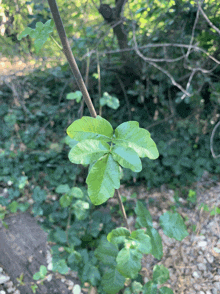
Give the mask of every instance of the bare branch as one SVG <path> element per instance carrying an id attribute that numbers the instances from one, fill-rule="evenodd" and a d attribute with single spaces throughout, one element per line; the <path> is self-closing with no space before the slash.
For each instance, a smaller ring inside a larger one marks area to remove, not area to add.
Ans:
<path id="1" fill-rule="evenodd" d="M 214 128 L 211 135 L 210 140 L 210 147 L 213 158 L 217 158 L 220 157 L 220 153 L 219 155 L 215 155 L 213 148 L 213 139 L 217 128 L 220 124 L 220 121 L 219 121 Z"/>
<path id="2" fill-rule="evenodd" d="M 201 5 L 198 0 L 197 1 L 198 7 L 202 14 L 205 19 L 212 28 L 220 35 L 220 29 L 217 28 L 209 19 L 201 7 Z"/>
<path id="3" fill-rule="evenodd" d="M 193 49 L 196 51 L 200 51 L 207 55 L 208 57 L 218 64 L 220 64 L 220 61 L 215 58 L 203 49 L 195 45 L 181 44 L 173 43 L 165 43 L 163 44 L 150 44 L 143 46 L 138 47 L 139 50 L 151 47 L 153 48 L 160 47 L 172 47 L 189 48 Z M 132 48 L 128 48 L 115 50 L 111 50 L 107 51 L 99 52 L 100 55 L 111 54 L 120 53 L 122 52 L 136 50 L 134 47 Z M 88 55 L 92 55 L 92 54 L 96 53 L 96 50 L 91 50 L 91 51 L 85 54 L 81 59 L 81 60 L 85 59 Z M 154 59 L 154 63 L 155 62 L 163 62 L 159 60 L 161 59 Z"/>
<path id="4" fill-rule="evenodd" d="M 180 89 L 185 95 L 190 96 L 192 95 L 189 93 L 185 90 L 184 90 L 182 86 L 176 82 L 172 75 L 166 70 L 159 66 L 153 62 L 147 60 L 139 50 L 137 44 L 136 38 L 135 36 L 134 25 L 133 28 L 133 39 L 135 46 L 135 50 L 138 55 L 144 60 L 148 62 L 148 63 L 152 65 L 161 71 L 169 77 L 173 85 L 174 85 Z"/>
<path id="5" fill-rule="evenodd" d="M 191 48 L 194 38 L 195 29 L 198 21 L 199 15 L 199 10 L 198 8 L 195 21 L 193 26 L 192 33 L 192 34 L 189 47 L 186 54 L 186 58 L 188 58 L 189 54 L 190 54 Z"/>

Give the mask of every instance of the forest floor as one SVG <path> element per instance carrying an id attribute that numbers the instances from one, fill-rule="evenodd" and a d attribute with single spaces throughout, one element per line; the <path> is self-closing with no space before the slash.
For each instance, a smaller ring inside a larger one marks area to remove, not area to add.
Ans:
<path id="1" fill-rule="evenodd" d="M 213 182 L 207 179 L 206 181 L 202 181 L 197 183 L 194 188 L 197 195 L 197 200 L 194 207 L 188 207 L 186 200 L 180 197 L 179 202 L 183 205 L 175 210 L 180 213 L 184 220 L 187 219 L 186 224 L 189 235 L 180 242 L 165 236 L 161 228 L 159 230 L 163 244 L 163 257 L 159 262 L 151 255 L 147 255 L 142 262 L 142 274 L 145 282 L 152 278 L 152 269 L 155 264 L 162 264 L 169 269 L 170 280 L 164 285 L 173 289 L 175 294 L 220 294 L 220 214 L 211 215 L 210 212 L 216 207 L 220 207 L 220 182 Z M 160 189 L 154 189 L 147 191 L 146 187 L 143 185 L 139 187 L 120 188 L 121 195 L 127 197 L 128 201 L 137 201 L 130 197 L 135 191 L 137 194 L 137 200 L 141 199 L 148 200 L 149 198 L 153 199 L 153 204 L 147 208 L 150 211 L 155 229 L 159 229 L 159 216 L 168 210 L 175 204 L 174 195 L 175 191 L 170 189 L 166 189 L 164 184 Z M 129 217 L 129 221 L 131 228 L 135 221 L 133 217 Z M 205 210 L 209 207 L 209 212 Z"/>

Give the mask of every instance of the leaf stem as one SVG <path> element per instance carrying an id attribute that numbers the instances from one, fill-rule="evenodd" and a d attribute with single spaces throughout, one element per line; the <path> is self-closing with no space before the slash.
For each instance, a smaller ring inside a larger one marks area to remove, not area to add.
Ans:
<path id="1" fill-rule="evenodd" d="M 116 189 L 116 195 L 119 203 L 120 209 L 122 213 L 125 224 L 128 230 L 131 232 L 128 222 L 127 217 L 124 206 L 122 202 L 121 197 L 119 191 L 119 189 Z"/>

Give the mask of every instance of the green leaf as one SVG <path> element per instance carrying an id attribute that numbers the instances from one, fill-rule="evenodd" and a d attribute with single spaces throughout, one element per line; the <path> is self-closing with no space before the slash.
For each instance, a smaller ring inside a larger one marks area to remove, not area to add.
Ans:
<path id="1" fill-rule="evenodd" d="M 166 282 L 169 278 L 169 270 L 163 265 L 155 265 L 153 269 L 153 279 L 154 283 L 158 284 L 162 284 Z"/>
<path id="2" fill-rule="evenodd" d="M 77 219 L 80 220 L 84 220 L 88 215 L 87 211 L 89 208 L 89 203 L 81 200 L 77 200 L 72 206 L 74 211 L 74 213 Z"/>
<path id="3" fill-rule="evenodd" d="M 40 280 L 41 279 L 41 275 L 40 272 L 38 272 L 33 275 L 33 280 Z"/>
<path id="4" fill-rule="evenodd" d="M 61 206 L 61 207 L 65 208 L 69 206 L 70 206 L 70 205 L 72 201 L 72 197 L 71 197 L 67 194 L 63 195 L 60 199 L 59 202 Z"/>
<path id="5" fill-rule="evenodd" d="M 130 235 L 130 234 L 129 230 L 123 227 L 119 227 L 121 228 L 117 228 L 113 230 L 108 234 L 107 239 L 107 240 L 113 244 L 119 244 L 124 242 Z"/>
<path id="6" fill-rule="evenodd" d="M 136 240 L 138 241 L 138 245 L 137 250 L 144 254 L 150 254 L 152 249 L 151 240 L 149 236 L 145 234 L 144 230 L 140 229 L 138 230 L 136 230 L 131 233 L 131 238 Z"/>
<path id="7" fill-rule="evenodd" d="M 8 206 L 9 210 L 13 213 L 17 212 L 18 208 L 18 202 L 16 201 L 12 201 Z"/>
<path id="8" fill-rule="evenodd" d="M 88 164 L 92 163 L 97 160 L 104 155 L 109 152 L 110 148 L 110 147 L 107 143 L 103 141 L 103 142 L 97 140 L 91 139 L 87 140 L 84 140 L 80 142 L 70 150 L 69 155 L 69 160 L 74 163 L 77 164 Z"/>
<path id="9" fill-rule="evenodd" d="M 73 196 L 75 198 L 79 198 L 79 199 L 83 198 L 84 195 L 82 190 L 81 189 L 77 187 L 73 187 L 73 189 L 72 187 L 68 193 L 68 195 Z"/>
<path id="10" fill-rule="evenodd" d="M 23 212 L 24 212 L 29 208 L 30 204 L 26 202 L 27 203 L 19 203 L 18 205 L 18 209 L 19 209 Z"/>
<path id="11" fill-rule="evenodd" d="M 55 192 L 60 194 L 67 193 L 70 189 L 68 184 L 64 184 L 66 185 L 60 185 L 56 188 Z"/>
<path id="12" fill-rule="evenodd" d="M 173 294 L 173 290 L 167 287 L 163 287 L 159 289 L 159 294 Z"/>
<path id="13" fill-rule="evenodd" d="M 162 258 L 163 254 L 163 249 L 161 236 L 159 234 L 157 230 L 152 227 L 148 227 L 146 232 L 149 236 L 151 240 L 152 249 L 151 253 L 153 256 L 159 260 Z"/>
<path id="14" fill-rule="evenodd" d="M 34 216 L 39 215 L 43 215 L 43 209 L 41 207 L 41 203 L 34 203 L 32 210 L 32 214 L 33 212 Z"/>
<path id="15" fill-rule="evenodd" d="M 150 281 L 146 283 L 143 288 L 143 294 L 157 294 L 157 284 L 156 284 L 152 281 Z"/>
<path id="16" fill-rule="evenodd" d="M 129 248 L 123 248 L 119 253 L 116 259 L 117 263 L 117 269 L 121 275 L 125 276 L 124 277 L 133 279 L 137 277 L 138 273 L 141 269 L 141 264 L 142 254 L 137 251 L 137 250 Z"/>
<path id="17" fill-rule="evenodd" d="M 64 142 L 72 148 L 73 147 L 79 142 L 77 141 L 73 139 L 72 139 L 67 135 L 64 140 Z"/>
<path id="18" fill-rule="evenodd" d="M 28 27 L 26 28 L 25 29 L 25 30 L 18 35 L 17 39 L 20 40 L 25 37 L 29 35 L 32 30 L 32 28 Z"/>
<path id="19" fill-rule="evenodd" d="M 102 283 L 103 289 L 107 294 L 115 294 L 117 293 L 124 287 L 125 279 L 118 271 L 119 270 L 115 269 L 109 268 L 111 269 L 108 269 L 104 275 L 103 274 L 101 285 Z"/>
<path id="20" fill-rule="evenodd" d="M 74 92 L 68 93 L 66 97 L 66 99 L 71 100 L 76 100 L 77 104 L 78 103 L 81 101 L 82 95 L 81 91 L 76 91 Z"/>
<path id="21" fill-rule="evenodd" d="M 75 251 L 71 253 L 70 253 L 67 260 L 68 260 L 68 263 L 72 265 L 72 266 L 76 264 L 76 265 L 80 263 L 82 260 L 81 254 L 79 252 Z"/>
<path id="22" fill-rule="evenodd" d="M 28 177 L 24 176 L 21 176 L 18 180 L 18 185 L 19 189 L 23 189 L 28 182 L 27 183 Z"/>
<path id="23" fill-rule="evenodd" d="M 173 238 L 179 241 L 180 241 L 185 238 L 188 234 L 186 227 L 182 218 L 179 213 L 177 213 L 167 212 L 160 216 L 160 224 L 163 229 L 164 232 L 168 237 Z"/>
<path id="24" fill-rule="evenodd" d="M 95 251 L 95 254 L 96 258 L 106 265 L 110 266 L 111 268 L 115 268 L 116 264 L 116 258 L 118 254 L 118 250 L 116 246 L 113 244 L 107 241 L 107 239 L 105 239 L 100 241 L 99 245 Z"/>
<path id="25" fill-rule="evenodd" d="M 45 277 L 47 273 L 47 268 L 43 265 L 40 266 L 40 271 L 41 277 Z"/>
<path id="26" fill-rule="evenodd" d="M 36 186 L 34 189 L 32 196 L 33 200 L 38 203 L 40 203 L 44 201 L 45 199 L 46 201 L 46 193 L 43 189 L 42 191 L 39 186 Z"/>
<path id="27" fill-rule="evenodd" d="M 147 227 L 145 228 L 151 227 L 153 226 L 152 222 L 152 218 L 149 211 L 146 208 L 142 202 L 138 201 L 137 200 L 136 209 L 135 207 L 135 212 L 137 216 L 136 222 L 142 227 Z"/>
<path id="28" fill-rule="evenodd" d="M 98 269 L 98 268 L 93 265 L 89 263 L 88 263 L 84 266 L 82 274 L 82 278 L 84 281 L 88 281 L 90 283 L 94 286 L 97 286 L 99 284 L 101 277 L 100 273 Z"/>
<path id="29" fill-rule="evenodd" d="M 41 49 L 48 38 L 50 33 L 53 32 L 54 24 L 53 20 L 51 19 L 44 24 L 40 22 L 38 22 L 36 23 L 36 27 L 35 29 L 27 28 L 20 34 L 18 36 L 18 40 L 20 40 L 28 35 L 30 35 L 30 37 L 35 39 L 34 44 L 34 46 L 37 52 Z"/>
<path id="30" fill-rule="evenodd" d="M 136 281 L 135 281 L 131 283 L 133 284 L 131 286 L 132 290 L 132 293 L 135 294 L 140 294 L 138 293 L 142 292 L 142 288 L 143 288 L 142 284 Z"/>
<path id="31" fill-rule="evenodd" d="M 139 123 L 135 121 L 130 121 L 121 124 L 116 128 L 115 133 L 115 139 L 113 139 L 113 143 L 120 146 L 129 147 L 135 151 L 139 156 L 140 157 L 149 157 L 150 159 L 154 159 L 158 158 L 159 154 L 156 145 L 152 139 L 151 140 L 150 134 L 146 129 L 140 128 L 139 127 Z"/>
<path id="32" fill-rule="evenodd" d="M 66 232 L 60 228 L 56 228 L 56 232 L 54 234 L 55 239 L 56 237 L 56 241 L 62 244 L 65 244 L 67 240 L 66 237 Z"/>
<path id="33" fill-rule="evenodd" d="M 99 116 L 95 118 L 85 116 L 73 122 L 67 129 L 67 133 L 71 138 L 76 140 L 78 141 L 82 141 L 88 139 L 90 139 L 103 140 L 107 142 L 111 141 L 111 139 L 113 135 L 113 129 L 110 123 L 106 120 Z"/>
<path id="34" fill-rule="evenodd" d="M 63 259 L 61 259 L 55 262 L 52 261 L 52 265 L 53 265 L 52 271 L 56 272 L 54 271 L 56 271 L 60 273 L 61 274 L 67 274 L 69 270 L 69 269 L 67 265 L 65 260 Z"/>
<path id="35" fill-rule="evenodd" d="M 125 168 L 128 168 L 135 172 L 139 172 L 142 170 L 142 166 L 140 158 L 139 158 L 137 153 L 132 149 L 128 147 L 120 146 L 113 146 L 112 151 L 113 152 L 111 152 L 114 159 L 116 161 L 122 166 Z"/>
<path id="36" fill-rule="evenodd" d="M 214 209 L 213 208 L 210 212 L 210 216 L 211 216 L 215 215 L 220 214 L 220 208 L 219 208 L 215 206 Z"/>
<path id="37" fill-rule="evenodd" d="M 112 96 L 111 96 L 106 92 L 105 91 L 102 98 L 100 98 L 100 105 L 102 106 L 106 105 L 111 108 L 113 109 L 117 109 L 119 106 L 119 100 L 116 98 Z"/>
<path id="38" fill-rule="evenodd" d="M 119 166 L 113 159 L 111 154 L 104 156 L 97 161 L 92 167 L 87 177 L 86 182 L 88 186 L 88 194 L 91 200 L 94 205 L 99 205 L 103 203 L 109 199 L 109 198 L 114 196 L 114 191 L 120 187 L 120 173 Z"/>

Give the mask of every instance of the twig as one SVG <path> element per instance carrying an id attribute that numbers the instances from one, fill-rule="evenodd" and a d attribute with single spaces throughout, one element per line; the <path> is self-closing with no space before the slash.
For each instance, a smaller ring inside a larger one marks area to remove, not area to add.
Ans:
<path id="1" fill-rule="evenodd" d="M 189 48 L 193 49 L 196 51 L 200 51 L 207 55 L 208 57 L 218 64 L 220 64 L 220 61 L 215 58 L 203 49 L 195 45 L 182 44 L 174 43 L 165 43 L 163 44 L 150 44 L 143 46 L 138 47 L 139 51 L 141 49 L 149 48 L 166 47 L 172 47 Z M 120 49 L 115 50 L 111 50 L 107 51 L 99 52 L 99 55 L 102 55 L 119 53 L 127 51 L 134 51 L 137 49 L 134 47 L 130 48 Z M 87 53 L 80 59 L 83 60 L 89 54 L 91 55 L 97 52 L 95 51 L 97 50 L 93 50 L 88 53 Z M 156 60 L 155 58 L 155 62 L 157 62 Z"/>
<path id="2" fill-rule="evenodd" d="M 212 28 L 220 35 L 220 29 L 217 28 L 209 19 L 201 7 L 201 6 L 198 0 L 197 1 L 198 7 L 202 14 L 205 19 Z"/>
<path id="3" fill-rule="evenodd" d="M 210 140 L 210 147 L 213 158 L 217 158 L 220 157 L 220 153 L 219 155 L 215 155 L 213 148 L 213 139 L 217 128 L 220 124 L 220 121 L 219 121 L 214 128 L 211 135 Z"/>
<path id="4" fill-rule="evenodd" d="M 189 93 L 185 90 L 184 90 L 182 86 L 176 82 L 172 75 L 166 70 L 156 64 L 155 63 L 148 60 L 145 57 L 139 50 L 138 48 L 136 39 L 134 25 L 133 28 L 133 39 L 135 46 L 135 50 L 138 55 L 144 60 L 148 62 L 148 63 L 152 65 L 161 71 L 169 77 L 173 85 L 174 85 L 180 89 L 185 95 L 190 97 L 192 95 Z"/>
<path id="5" fill-rule="evenodd" d="M 120 194 L 118 189 L 116 189 L 116 196 L 118 200 L 121 212 L 122 212 L 123 218 L 126 226 L 129 231 L 130 231 L 130 228 L 127 220 L 127 216 L 122 202 Z"/>
<path id="6" fill-rule="evenodd" d="M 190 53 L 191 49 L 191 48 L 194 38 L 195 29 L 198 21 L 199 15 L 199 10 L 198 8 L 195 21 L 193 26 L 192 33 L 192 34 L 189 47 L 185 56 L 187 59 Z"/>

